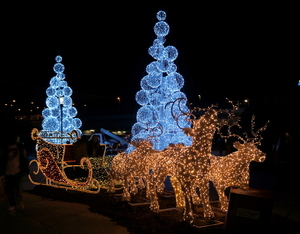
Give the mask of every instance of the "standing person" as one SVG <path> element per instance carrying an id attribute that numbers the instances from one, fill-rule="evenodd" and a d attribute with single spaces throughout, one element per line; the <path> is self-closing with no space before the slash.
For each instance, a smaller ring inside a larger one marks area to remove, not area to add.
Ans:
<path id="1" fill-rule="evenodd" d="M 103 150 L 100 145 L 99 138 L 99 136 L 97 135 L 93 135 L 92 140 L 89 141 L 88 153 L 90 157 L 102 157 L 103 155 Z"/>
<path id="2" fill-rule="evenodd" d="M 80 138 L 73 144 L 75 153 L 75 159 L 77 164 L 80 164 L 80 161 L 82 157 L 89 157 L 88 154 L 88 140 L 86 136 L 87 135 L 82 135 L 81 138 Z"/>
<path id="3" fill-rule="evenodd" d="M 88 152 L 88 140 L 86 136 L 84 135 L 82 135 L 74 144 L 73 142 L 75 156 L 76 164 L 79 165 L 81 160 L 81 158 L 86 157 L 88 158 L 89 157 Z M 76 178 L 87 177 L 88 171 L 87 173 L 87 169 L 83 169 L 80 167 L 75 167 L 74 170 L 74 177 Z"/>
<path id="4" fill-rule="evenodd" d="M 17 203 L 21 206 L 19 207 L 24 208 L 20 191 L 20 186 L 21 178 L 29 173 L 29 169 L 28 164 L 26 158 L 26 152 L 23 145 L 20 141 L 20 137 L 16 134 L 12 134 L 8 139 L 8 144 L 3 148 L 2 163 L 2 167 L 1 174 L 4 175 L 5 183 L 5 187 L 8 198 L 9 208 L 9 212 L 14 215 Z"/>

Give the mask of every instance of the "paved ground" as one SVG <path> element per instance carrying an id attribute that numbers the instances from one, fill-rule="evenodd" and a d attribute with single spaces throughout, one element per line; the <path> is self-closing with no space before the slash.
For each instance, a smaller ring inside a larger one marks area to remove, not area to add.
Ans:
<path id="1" fill-rule="evenodd" d="M 25 191 L 34 189 L 34 185 L 30 183 L 28 179 L 24 178 L 22 182 L 23 193 L 22 193 L 25 206 L 25 209 L 18 209 L 15 216 L 10 216 L 7 210 L 7 204 L 5 200 L 0 201 L 0 234 L 25 234 L 29 233 L 48 234 L 69 234 L 96 233 L 109 234 L 113 233 L 124 234 L 129 233 L 126 228 L 118 225 L 107 217 L 89 211 L 89 207 L 83 204 L 71 203 L 52 200 L 31 194 Z M 291 170 L 291 175 L 288 172 L 281 175 L 270 173 L 252 173 L 252 179 L 254 187 L 264 189 L 271 190 L 274 198 L 273 213 L 283 216 L 300 223 L 300 198 L 294 174 Z"/>
<path id="2" fill-rule="evenodd" d="M 109 218 L 99 214 L 90 212 L 88 206 L 83 204 L 71 203 L 51 200 L 26 192 L 22 193 L 25 209 L 18 209 L 15 216 L 11 216 L 7 210 L 7 205 L 5 201 L 0 202 L 0 234 L 30 234 L 34 233 L 39 234 L 72 234 L 93 233 L 112 234 L 110 233 L 126 234 L 128 233 L 126 228 L 120 226 L 113 222 Z M 33 188 L 33 185 L 25 178 L 22 184 L 24 189 L 28 189 Z"/>

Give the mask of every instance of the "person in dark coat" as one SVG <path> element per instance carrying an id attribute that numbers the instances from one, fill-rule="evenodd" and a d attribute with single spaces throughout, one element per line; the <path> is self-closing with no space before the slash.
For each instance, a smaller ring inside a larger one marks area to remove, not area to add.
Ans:
<path id="1" fill-rule="evenodd" d="M 102 157 L 104 156 L 104 152 L 102 147 L 100 146 L 99 137 L 98 135 L 93 135 L 92 139 L 89 141 L 88 148 L 88 155 L 91 157 Z"/>
<path id="2" fill-rule="evenodd" d="M 83 157 L 89 158 L 88 151 L 88 140 L 86 136 L 84 135 L 82 135 L 74 144 L 73 142 L 74 150 L 74 154 L 77 166 L 78 165 L 80 165 L 80 162 Z M 68 176 L 68 177 L 72 179 L 72 176 L 74 180 L 74 178 L 87 177 L 88 172 L 87 171 L 86 169 L 82 169 L 81 167 L 75 167 L 73 170 L 74 175 Z"/>
<path id="3" fill-rule="evenodd" d="M 5 190 L 7 194 L 9 206 L 9 211 L 13 213 L 15 211 L 17 203 L 19 204 L 21 208 L 24 208 L 20 188 L 20 183 L 22 177 L 29 174 L 29 168 L 26 157 L 27 157 L 26 152 L 24 146 L 20 141 L 20 137 L 16 134 L 11 134 L 6 145 L 5 144 L 2 150 L 1 161 L 1 165 L 0 176 L 4 176 L 5 184 Z"/>
<path id="4" fill-rule="evenodd" d="M 82 157 L 89 157 L 88 152 L 88 140 L 86 136 L 84 135 L 82 135 L 81 138 L 80 138 L 73 144 L 75 153 L 75 159 L 77 164 L 80 164 L 80 161 Z"/>

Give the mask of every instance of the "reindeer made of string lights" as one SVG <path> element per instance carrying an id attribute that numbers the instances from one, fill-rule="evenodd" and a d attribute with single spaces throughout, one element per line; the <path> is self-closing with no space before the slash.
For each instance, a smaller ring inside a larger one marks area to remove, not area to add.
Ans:
<path id="1" fill-rule="evenodd" d="M 261 134 L 267 127 L 268 122 L 261 128 L 254 132 L 255 118 L 253 115 L 251 122 L 251 133 L 254 138 L 249 138 L 248 134 L 244 132 L 244 137 L 237 134 L 232 133 L 232 127 L 237 126 L 235 127 L 241 128 L 238 122 L 233 122 L 227 129 L 227 135 L 222 134 L 221 130 L 225 125 L 228 126 L 228 122 L 221 124 L 218 130 L 219 135 L 224 138 L 228 138 L 232 137 L 238 139 L 233 144 L 237 151 L 222 157 L 211 155 L 210 160 L 209 180 L 213 182 L 214 187 L 216 188 L 221 206 L 221 210 L 225 212 L 228 210 L 228 200 L 224 192 L 226 188 L 231 187 L 237 187 L 245 189 L 249 187 L 250 177 L 250 171 L 249 166 L 252 161 L 259 162 L 263 162 L 267 155 L 257 148 L 261 143 L 262 138 Z"/>
<path id="2" fill-rule="evenodd" d="M 150 197 L 150 187 L 149 189 L 152 173 L 151 168 L 152 162 L 156 160 L 155 157 L 159 151 L 153 149 L 153 145 L 150 141 L 150 139 L 145 139 L 147 140 L 134 141 L 129 144 L 133 145 L 136 149 L 129 153 L 123 152 L 116 155 L 113 160 L 110 168 L 109 175 L 109 179 L 108 192 L 112 193 L 115 192 L 115 187 L 114 185 L 115 181 L 123 181 L 124 185 L 123 186 L 122 201 L 131 201 L 131 194 L 134 195 L 138 193 L 138 189 L 146 189 L 147 197 Z"/>
<path id="3" fill-rule="evenodd" d="M 200 118 L 189 119 L 191 113 L 183 113 L 178 116 L 173 117 L 178 121 L 183 116 L 192 121 L 193 128 L 183 128 L 184 133 L 193 138 L 193 142 L 191 146 L 185 146 L 180 143 L 175 145 L 173 144 L 162 151 L 154 150 L 149 140 L 143 140 L 140 142 L 131 142 L 137 148 L 129 154 L 125 153 L 118 154 L 114 159 L 110 171 L 110 180 L 109 193 L 114 191 L 113 180 L 124 180 L 124 186 L 122 199 L 128 201 L 131 199 L 130 193 L 137 194 L 137 188 L 146 187 L 146 194 L 150 201 L 150 208 L 154 211 L 158 211 L 159 207 L 157 195 L 157 192 L 162 192 L 164 188 L 164 182 L 167 176 L 171 176 L 172 185 L 178 192 L 176 194 L 177 200 L 177 207 L 183 208 L 183 212 L 184 220 L 193 221 L 193 216 L 191 207 L 190 192 L 191 188 L 196 184 L 200 184 L 199 186 L 201 191 L 202 199 L 205 209 L 205 217 L 213 217 L 213 213 L 209 203 L 208 191 L 209 189 L 209 182 L 207 177 L 209 165 L 209 156 L 211 152 L 211 147 L 213 135 L 216 129 L 218 111 L 213 106 L 202 110 L 206 113 Z M 180 104 L 181 100 L 174 101 L 171 105 Z M 197 183 L 198 180 L 205 181 L 205 183 Z"/>
<path id="4" fill-rule="evenodd" d="M 156 187 L 161 189 L 160 184 L 164 182 L 165 178 L 169 175 L 176 198 L 176 206 L 183 209 L 183 219 L 192 223 L 194 219 L 192 204 L 202 204 L 205 218 L 213 218 L 214 214 L 211 207 L 209 197 L 209 180 L 210 160 L 214 135 L 218 128 L 225 125 L 225 123 L 229 124 L 229 121 L 233 119 L 234 113 L 239 107 L 239 105 L 235 105 L 230 101 L 228 102 L 232 104 L 232 111 L 219 109 L 214 105 L 207 108 L 195 108 L 188 113 L 182 112 L 179 116 L 172 116 L 177 120 L 183 116 L 192 123 L 192 127 L 188 128 L 181 128 L 184 133 L 193 139 L 191 146 L 185 146 L 182 144 L 171 145 L 159 153 L 156 161 L 152 161 L 157 165 L 152 165 L 153 171 L 152 181 L 150 184 L 154 185 L 151 199 L 151 208 L 156 212 L 159 208 L 155 188 Z M 225 119 L 219 120 L 219 116 L 222 112 L 229 116 Z M 205 112 L 199 117 L 195 116 L 195 112 Z M 197 188 L 199 189 L 201 199 L 195 192 Z M 173 105 L 181 103 L 177 100 L 171 104 Z"/>
<path id="5" fill-rule="evenodd" d="M 238 122 L 239 118 L 235 116 L 235 112 L 239 109 L 239 104 L 235 105 L 230 101 L 228 102 L 232 104 L 232 111 L 219 109 L 215 106 L 204 108 L 195 108 L 188 113 L 183 112 L 179 115 L 172 117 L 177 120 L 184 117 L 192 123 L 191 127 L 181 128 L 184 133 L 193 139 L 192 143 L 189 147 L 182 144 L 171 144 L 165 149 L 161 151 L 154 150 L 150 141 L 146 139 L 139 142 L 131 142 L 137 148 L 129 154 L 125 153 L 119 154 L 114 158 L 110 172 L 110 178 L 111 184 L 108 191 L 113 192 L 114 188 L 112 180 L 124 180 L 124 188 L 122 196 L 123 200 L 130 201 L 131 198 L 130 193 L 136 194 L 139 188 L 146 188 L 146 195 L 150 200 L 150 208 L 155 212 L 159 211 L 159 206 L 157 194 L 164 190 L 164 181 L 169 175 L 176 197 L 176 204 L 177 208 L 183 209 L 183 219 L 191 223 L 195 222 L 192 208 L 192 204 L 202 204 L 204 210 L 203 214 L 205 218 L 214 218 L 214 213 L 210 204 L 209 187 L 209 181 L 213 182 L 218 191 L 220 201 L 222 210 L 226 210 L 227 205 L 226 197 L 223 196 L 225 188 L 222 183 L 227 186 L 234 186 L 218 174 L 227 176 L 225 172 L 228 168 L 224 171 L 220 172 L 220 168 L 226 168 L 220 164 L 221 158 L 211 155 L 213 138 L 216 132 L 223 137 L 233 137 L 233 134 L 225 136 L 221 134 L 221 129 L 227 126 L 230 131 L 233 126 L 239 126 Z M 234 143 L 234 146 L 238 148 L 238 153 L 233 153 L 227 156 L 227 160 L 235 155 L 245 159 L 245 166 L 242 168 L 247 168 L 246 158 L 242 156 L 249 154 L 251 148 L 260 155 L 260 151 L 255 151 L 257 145 L 253 142 L 244 142 L 244 144 Z M 258 135 L 265 127 L 258 130 L 254 135 L 258 140 Z M 195 116 L 195 112 L 205 112 L 199 117 Z M 222 113 L 228 117 L 220 119 L 219 116 Z M 180 100 L 177 100 L 170 105 L 180 104 Z M 230 178 L 237 177 L 238 173 L 234 173 Z M 200 193 L 195 193 L 196 189 L 199 189 Z M 236 182 L 235 186 L 240 186 Z M 259 161 L 264 160 L 261 157 Z M 225 156 L 223 160 L 225 164 Z"/>

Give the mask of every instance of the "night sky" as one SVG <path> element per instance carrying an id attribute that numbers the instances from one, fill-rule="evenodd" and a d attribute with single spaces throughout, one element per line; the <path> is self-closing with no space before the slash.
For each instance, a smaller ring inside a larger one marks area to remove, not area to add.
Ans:
<path id="1" fill-rule="evenodd" d="M 90 3 L 90 1 L 59 1 L 28 1 L 24 0 L 11 3 L 2 7 L 1 33 L 1 45 L 2 65 L 0 82 L 2 89 L 1 100 L 13 98 L 16 93 L 23 97 L 29 97 L 44 103 L 46 98 L 45 91 L 49 85 L 49 81 L 56 74 L 53 70 L 55 56 L 59 53 L 63 58 L 62 62 L 65 66 L 66 81 L 73 90 L 72 99 L 78 102 L 88 94 L 102 97 L 103 103 L 99 102 L 97 108 L 101 108 L 106 100 L 115 100 L 120 95 L 122 107 L 129 108 L 136 104 L 134 96 L 140 89 L 140 81 L 146 74 L 145 67 L 154 60 L 147 52 L 156 36 L 152 30 L 157 21 L 156 12 L 163 9 L 167 14 L 166 22 L 170 25 L 170 32 L 166 38 L 165 46 L 172 45 L 178 49 L 179 55 L 175 62 L 186 82 L 183 91 L 191 102 L 197 102 L 200 94 L 203 101 L 210 101 L 214 102 L 225 101 L 227 97 L 233 100 L 258 99 L 299 96 L 300 89 L 297 85 L 299 78 L 299 16 L 296 5 L 286 2 L 244 1 L 210 1 L 200 0 L 190 1 L 184 0 L 162 1 L 145 0 L 125 1 L 93 1 L 98 3 Z"/>

